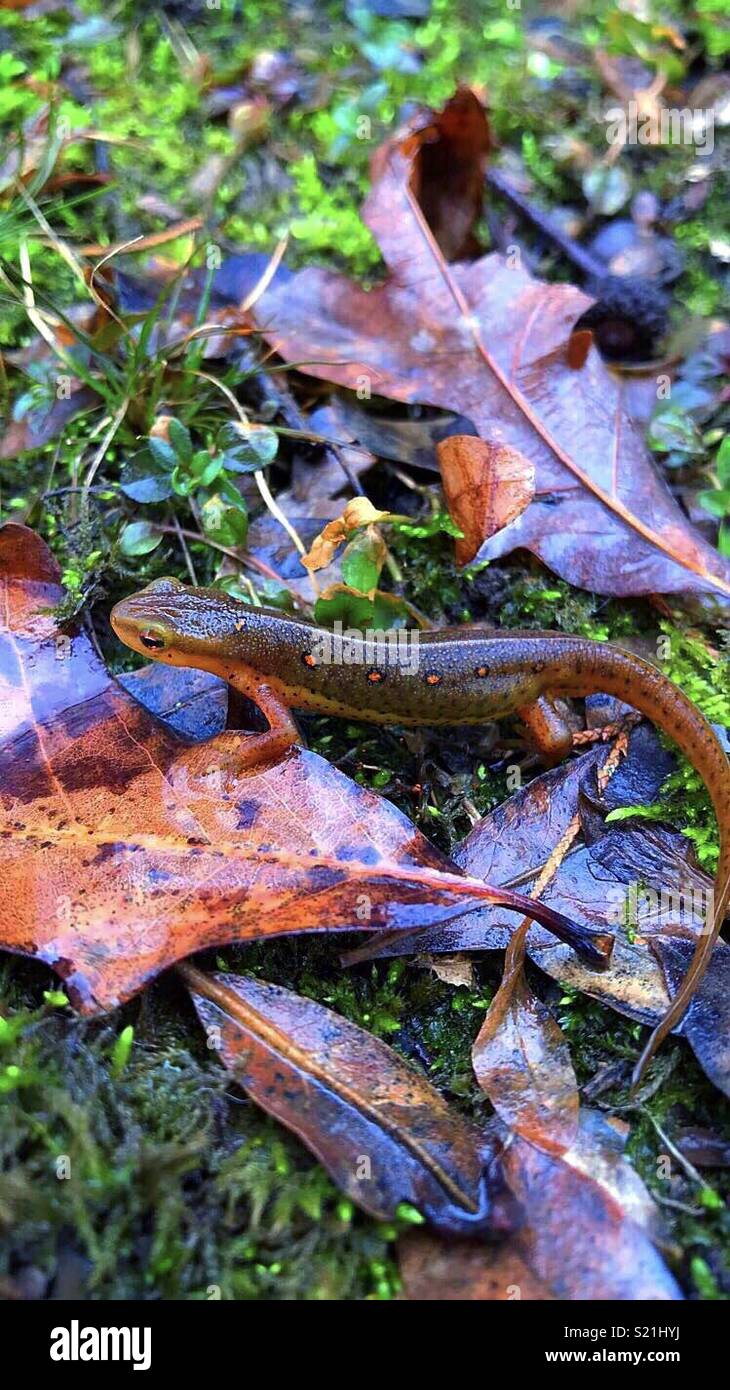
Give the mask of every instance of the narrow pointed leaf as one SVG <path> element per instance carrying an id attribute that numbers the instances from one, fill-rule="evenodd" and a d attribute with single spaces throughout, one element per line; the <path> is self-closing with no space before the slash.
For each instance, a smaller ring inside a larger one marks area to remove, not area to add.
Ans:
<path id="1" fill-rule="evenodd" d="M 315 1001 L 250 976 L 208 975 L 186 965 L 182 969 L 210 1043 L 246 1092 L 268 1112 L 296 1133 L 321 1161 L 340 1188 L 368 1213 L 382 1219 L 395 1217 L 402 1202 L 412 1205 L 438 1229 L 450 1232 L 504 1230 L 510 1209 L 494 1167 L 498 1147 L 449 1105 L 423 1077 L 387 1045 Z"/>
<path id="2" fill-rule="evenodd" d="M 406 1296 L 420 1301 L 457 1297 L 463 1300 L 678 1301 L 683 1296 L 655 1244 L 662 1239 L 658 1212 L 644 1184 L 623 1156 L 621 1139 L 600 1115 L 586 1110 L 574 1146 L 561 1157 L 547 1155 L 517 1136 L 506 1144 L 503 1157 L 504 1178 L 523 1211 L 523 1223 L 498 1246 L 448 1245 L 425 1233 L 408 1236 L 403 1243 L 402 1264 Z"/>
<path id="3" fill-rule="evenodd" d="M 525 923 L 513 936 L 508 946 L 502 983 L 488 1010 L 472 1051 L 472 1063 L 478 1082 L 491 1101 L 498 1115 L 512 1131 L 549 1153 L 560 1153 L 570 1148 L 575 1139 L 578 1125 L 579 1099 L 576 1079 L 567 1042 L 557 1022 L 549 1010 L 528 986 L 524 971 Z"/>

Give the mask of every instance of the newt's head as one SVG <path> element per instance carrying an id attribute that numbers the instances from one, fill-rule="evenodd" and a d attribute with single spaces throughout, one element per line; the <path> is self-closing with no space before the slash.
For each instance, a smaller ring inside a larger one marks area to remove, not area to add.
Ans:
<path id="1" fill-rule="evenodd" d="M 190 587 L 173 578 L 164 577 L 154 581 L 141 591 L 119 602 L 111 612 L 110 621 L 115 632 L 125 644 L 148 658 L 174 665 L 191 666 L 217 671 L 225 652 L 228 640 L 243 631 L 247 624 L 247 607 L 220 590 Z"/>

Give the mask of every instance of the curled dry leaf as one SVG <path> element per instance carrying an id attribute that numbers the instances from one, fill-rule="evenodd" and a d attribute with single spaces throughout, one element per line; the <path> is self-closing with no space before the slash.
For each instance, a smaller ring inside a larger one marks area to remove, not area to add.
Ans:
<path id="1" fill-rule="evenodd" d="M 367 526 L 387 518 L 389 513 L 377 510 L 365 496 L 357 496 L 347 502 L 341 516 L 327 523 L 323 530 L 315 539 L 306 555 L 302 556 L 301 562 L 310 572 L 320 570 L 331 564 L 339 547 L 346 542 L 350 533 L 358 528 Z"/>
<path id="2" fill-rule="evenodd" d="M 387 1045 L 314 1000 L 250 976 L 206 975 L 186 965 L 182 969 L 210 1043 L 250 1097 L 294 1132 L 315 1153 L 339 1187 L 374 1218 L 394 1218 L 401 1202 L 415 1206 L 436 1228 L 449 1232 L 504 1232 L 517 1215 L 515 1203 L 509 1199 L 495 1162 L 500 1145 L 453 1109 L 430 1083 Z"/>
<path id="3" fill-rule="evenodd" d="M 487 442 L 520 450 L 536 467 L 535 499 L 513 522 L 483 544 L 479 558 L 497 558 L 517 548 L 528 548 L 570 583 L 610 595 L 669 593 L 711 603 L 723 613 L 730 611 L 730 564 L 692 527 L 660 477 L 624 405 L 622 386 L 591 348 L 582 367 L 571 366 L 568 350 L 573 327 L 592 301 L 572 285 L 547 285 L 496 253 L 450 266 L 439 246 L 419 182 L 418 156 L 427 143 L 432 161 L 442 139 L 444 162 L 449 158 L 448 107 L 441 118 L 388 143 L 380 153 L 362 217 L 376 237 L 391 277 L 368 291 L 336 272 L 314 267 L 296 273 L 283 288 L 268 290 L 256 307 L 260 327 L 277 351 L 310 374 L 356 389 L 365 377 L 374 392 L 400 401 L 428 403 L 467 415 Z M 487 126 L 476 96 L 461 93 L 460 106 L 470 101 L 474 120 Z M 447 246 L 447 254 L 463 254 L 460 247 Z"/>
<path id="4" fill-rule="evenodd" d="M 462 876 L 393 806 L 349 780 L 317 756 L 297 747 L 278 764 L 241 770 L 247 735 L 229 730 L 201 743 L 179 736 L 144 709 L 108 674 L 84 632 L 60 632 L 51 612 L 62 596 L 57 566 L 38 535 L 11 522 L 0 530 L 0 817 L 0 896 L 1 946 L 48 962 L 67 981 L 73 1001 L 87 1014 L 116 1006 L 171 963 L 204 946 L 302 931 L 338 931 L 442 921 L 491 895 L 485 884 Z M 594 936 L 578 933 L 577 942 L 590 950 Z M 530 907 L 520 896 L 509 895 L 521 913 Z M 571 932 L 570 924 L 555 920 L 556 929 Z"/>
<path id="5" fill-rule="evenodd" d="M 460 87 L 446 107 L 414 136 L 412 146 L 412 185 L 414 193 L 425 214 L 435 240 L 447 261 L 470 259 L 482 250 L 474 231 L 482 215 L 484 180 L 487 156 L 493 145 L 484 110 L 468 87 Z M 372 174 L 374 182 L 385 174 L 389 155 L 389 145 L 385 144 L 375 153 Z"/>
<path id="6" fill-rule="evenodd" d="M 677 1301 L 683 1296 L 653 1242 L 661 1236 L 652 1198 L 623 1155 L 621 1139 L 599 1114 L 584 1110 L 574 1146 L 561 1157 L 547 1155 L 518 1136 L 506 1143 L 502 1160 L 505 1181 L 523 1210 L 523 1224 L 498 1245 L 477 1247 L 460 1242 L 451 1245 L 421 1232 L 402 1241 L 402 1267 L 406 1296 L 412 1299 L 441 1300 L 457 1297 L 463 1300 L 580 1300 Z"/>
<path id="7" fill-rule="evenodd" d="M 463 533 L 463 539 L 456 539 L 456 561 L 463 566 L 473 559 L 482 543 L 520 515 L 533 499 L 535 487 L 535 471 L 533 465 L 517 450 L 467 435 L 454 435 L 438 443 L 437 450 L 444 491 L 451 516 Z"/>

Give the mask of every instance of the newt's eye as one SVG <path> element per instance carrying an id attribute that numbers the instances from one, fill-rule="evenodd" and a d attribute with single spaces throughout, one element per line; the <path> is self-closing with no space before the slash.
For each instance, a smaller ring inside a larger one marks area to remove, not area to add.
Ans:
<path id="1" fill-rule="evenodd" d="M 139 635 L 142 645 L 149 650 L 155 650 L 157 651 L 165 649 L 166 643 L 164 638 L 159 631 L 152 629 L 140 631 Z"/>

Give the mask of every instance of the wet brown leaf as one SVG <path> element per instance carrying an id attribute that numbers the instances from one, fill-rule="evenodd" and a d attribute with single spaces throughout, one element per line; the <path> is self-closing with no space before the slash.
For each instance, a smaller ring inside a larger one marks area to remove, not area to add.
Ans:
<path id="1" fill-rule="evenodd" d="M 412 188 L 438 246 L 448 261 L 472 259 L 482 249 L 474 231 L 482 213 L 486 158 L 492 143 L 484 110 L 474 93 L 462 86 L 441 112 L 435 114 L 430 123 L 413 136 L 410 152 L 412 160 Z M 391 145 L 386 144 L 377 151 L 373 159 L 372 178 L 375 183 L 386 174 Z"/>
<path id="2" fill-rule="evenodd" d="M 696 1168 L 730 1167 L 730 1141 L 710 1131 L 696 1127 L 683 1129 L 676 1137 L 676 1143 L 683 1156 Z"/>
<path id="3" fill-rule="evenodd" d="M 505 1146 L 502 1162 L 507 1185 L 523 1209 L 523 1225 L 497 1246 L 449 1245 L 432 1236 L 408 1236 L 402 1244 L 402 1269 L 406 1294 L 411 1299 L 532 1300 L 579 1300 L 676 1301 L 683 1296 L 653 1243 L 660 1235 L 655 1208 L 647 1189 L 622 1155 L 622 1140 L 600 1115 L 585 1110 L 574 1147 L 560 1158 L 547 1155 L 517 1136 Z"/>
<path id="4" fill-rule="evenodd" d="M 365 409 L 347 393 L 335 393 L 328 406 L 314 412 L 310 419 L 311 428 L 346 443 L 357 440 L 360 446 L 379 457 L 434 472 L 439 471 L 436 449 L 438 443 L 452 434 L 470 434 L 476 438 L 474 427 L 466 418 L 452 414 L 440 413 L 429 419 L 397 419 Z"/>
<path id="5" fill-rule="evenodd" d="M 184 973 L 209 1041 L 251 1099 L 296 1133 L 314 1153 L 340 1188 L 359 1206 L 378 1219 L 392 1219 L 401 1203 L 413 1204 L 436 1228 L 452 1232 L 505 1230 L 517 1213 L 505 1190 L 495 1163 L 499 1145 L 452 1108 L 428 1081 L 387 1045 L 314 1000 L 250 976 L 206 975 L 185 965 Z"/>
<path id="6" fill-rule="evenodd" d="M 726 1094 L 730 1096 L 730 947 L 721 942 L 713 954 L 711 967 L 703 978 L 684 1019 L 681 1030 L 689 1042 L 705 1073 L 714 1084 Z M 677 992 L 694 950 L 694 941 L 676 938 L 662 932 L 651 937 L 651 947 L 661 963 L 671 997 Z"/>
<path id="7" fill-rule="evenodd" d="M 509 1129 L 549 1153 L 559 1154 L 570 1148 L 576 1137 L 579 1109 L 578 1088 L 567 1042 L 551 1012 L 528 986 L 524 971 L 525 924 L 521 924 L 510 940 L 505 959 L 504 976 L 472 1049 L 472 1064 L 478 1082 Z"/>
<path id="8" fill-rule="evenodd" d="M 533 499 L 535 486 L 535 471 L 528 459 L 514 449 L 491 444 L 470 435 L 454 435 L 438 443 L 437 450 L 444 491 L 451 516 L 463 533 L 463 539 L 456 539 L 456 561 L 463 566 L 473 559 L 482 543 L 520 515 Z"/>
<path id="9" fill-rule="evenodd" d="M 0 460 L 14 459 L 20 453 L 39 449 L 55 438 L 75 416 L 100 405 L 100 398 L 91 389 L 76 382 L 69 396 L 56 399 L 48 409 L 42 408 L 30 411 L 19 420 L 12 420 L 0 438 Z"/>
<path id="10" fill-rule="evenodd" d="M 489 444 L 517 449 L 536 466 L 536 492 L 530 507 L 480 549 L 480 558 L 496 558 L 520 547 L 531 550 L 570 583 L 608 595 L 668 593 L 709 600 L 726 612 L 730 595 L 730 564 L 692 528 L 657 472 L 637 430 L 624 407 L 621 387 L 592 348 L 579 371 L 570 366 L 566 353 L 574 325 L 591 301 L 573 286 L 544 284 L 496 254 L 449 266 L 418 197 L 418 155 L 426 138 L 432 160 L 434 124 L 386 144 L 377 161 L 378 173 L 362 214 L 377 239 L 391 276 L 383 285 L 366 290 L 335 272 L 313 267 L 299 272 L 284 287 L 266 292 L 256 309 L 261 328 L 278 351 L 308 373 L 356 389 L 368 380 L 372 391 L 398 400 L 428 403 L 466 414 Z"/>
<path id="11" fill-rule="evenodd" d="M 678 832 L 649 821 L 605 823 L 603 818 L 609 810 L 654 802 L 673 761 L 650 728 L 642 724 L 631 733 L 628 755 L 600 797 L 595 777 L 610 755 L 609 746 L 595 746 L 570 763 L 538 777 L 478 823 L 453 854 L 464 871 L 530 892 L 577 810 L 581 813 L 584 842 L 574 844 L 540 898 L 582 925 L 595 927 L 612 915 L 616 940 L 609 967 L 599 973 L 586 968 L 560 943 L 533 925 L 527 936 L 527 953 L 532 961 L 560 984 L 583 992 L 630 1018 L 652 1027 L 664 1013 L 681 977 L 680 962 L 688 963 L 696 936 L 703 930 L 713 880 L 696 865 L 690 840 Z M 705 987 L 679 1026 L 708 1077 L 726 1094 L 730 1094 L 730 1053 L 725 1043 L 730 1033 L 730 945 L 717 942 Z M 499 908 L 487 908 L 437 929 L 397 935 L 386 933 L 345 954 L 346 964 L 395 955 L 506 949 L 514 929 Z"/>

